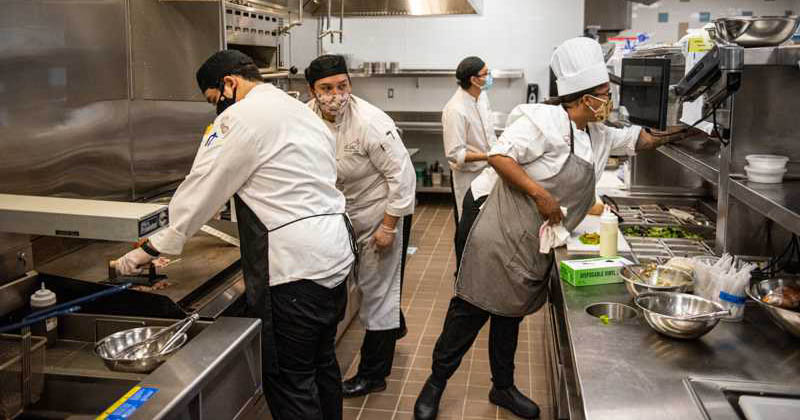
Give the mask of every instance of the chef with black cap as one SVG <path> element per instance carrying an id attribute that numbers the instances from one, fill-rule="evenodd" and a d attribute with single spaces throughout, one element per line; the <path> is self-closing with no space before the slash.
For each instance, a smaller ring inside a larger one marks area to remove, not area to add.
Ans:
<path id="1" fill-rule="evenodd" d="M 464 58 L 458 66 L 456 72 L 458 87 L 443 109 L 442 115 L 444 150 L 452 172 L 453 190 L 456 208 L 456 224 L 460 218 L 464 196 L 472 181 L 487 167 L 488 151 L 497 140 L 491 120 L 490 104 L 486 92 L 493 84 L 493 78 L 485 62 L 477 56 Z"/>
<path id="2" fill-rule="evenodd" d="M 358 239 L 359 253 L 358 271 L 353 278 L 363 295 L 359 313 L 366 332 L 361 349 L 361 358 L 356 375 L 343 383 L 344 398 L 354 397 L 385 390 L 401 325 L 400 297 L 403 248 L 403 217 L 413 212 L 415 196 L 415 173 L 408 153 L 391 118 L 382 111 L 364 100 L 353 95 L 345 59 L 339 55 L 323 55 L 312 61 L 305 73 L 313 99 L 308 104 L 336 137 L 337 186 L 345 195 L 347 212 L 351 218 Z"/>
<path id="3" fill-rule="evenodd" d="M 137 274 L 160 253 L 179 255 L 186 241 L 200 229 L 232 195 L 235 199 L 248 307 L 251 315 L 262 319 L 262 361 L 265 396 L 275 420 L 320 419 L 342 419 L 341 375 L 335 354 L 334 342 L 338 322 L 343 318 L 347 297 L 345 279 L 351 270 L 357 250 L 349 221 L 345 213 L 345 197 L 336 187 L 335 140 L 320 119 L 306 106 L 270 84 L 264 84 L 252 59 L 238 51 L 226 50 L 215 53 L 197 71 L 197 81 L 208 102 L 216 105 L 219 115 L 202 140 L 190 172 L 174 194 L 169 206 L 170 226 L 115 262 L 116 269 L 123 275 Z"/>

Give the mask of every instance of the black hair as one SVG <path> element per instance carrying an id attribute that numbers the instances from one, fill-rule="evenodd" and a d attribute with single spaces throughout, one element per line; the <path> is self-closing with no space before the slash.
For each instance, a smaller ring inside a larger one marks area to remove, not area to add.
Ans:
<path id="1" fill-rule="evenodd" d="M 477 76 L 486 64 L 481 58 L 475 56 L 471 56 L 462 60 L 459 64 L 456 71 L 456 77 L 458 81 L 458 85 L 463 89 L 468 89 L 471 85 L 471 77 Z"/>
<path id="2" fill-rule="evenodd" d="M 586 95 L 593 95 L 598 87 L 603 85 L 601 84 L 588 89 L 566 95 L 548 98 L 544 103 L 550 105 L 562 105 L 566 107 L 571 107 L 573 103 L 579 100 Z"/>
<path id="3" fill-rule="evenodd" d="M 221 50 L 209 57 L 196 73 L 196 78 L 201 92 L 205 92 L 208 88 L 220 89 L 224 76 L 238 76 L 246 80 L 258 82 L 263 81 L 260 71 L 252 59 L 242 52 L 235 50 Z"/>

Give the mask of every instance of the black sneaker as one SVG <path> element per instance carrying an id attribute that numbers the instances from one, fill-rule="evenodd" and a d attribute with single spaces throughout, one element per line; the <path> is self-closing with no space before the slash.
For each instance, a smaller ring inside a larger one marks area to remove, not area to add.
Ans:
<path id="1" fill-rule="evenodd" d="M 493 386 L 489 393 L 489 400 L 494 404 L 507 409 L 517 416 L 527 419 L 538 419 L 540 410 L 536 403 L 519 391 L 514 385 L 504 389 L 498 389 Z"/>

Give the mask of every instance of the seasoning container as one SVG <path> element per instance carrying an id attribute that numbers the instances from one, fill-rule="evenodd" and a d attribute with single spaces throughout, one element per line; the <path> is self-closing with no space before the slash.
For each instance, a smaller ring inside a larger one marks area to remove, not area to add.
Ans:
<path id="1" fill-rule="evenodd" d="M 437 161 L 436 161 L 433 166 L 431 170 L 432 184 L 434 186 L 441 186 L 442 184 L 442 173 L 439 162 Z"/>
<path id="2" fill-rule="evenodd" d="M 601 216 L 600 237 L 600 257 L 614 257 L 618 255 L 618 224 L 619 224 L 617 216 L 613 213 L 608 205 L 604 205 L 604 211 Z"/>
<path id="3" fill-rule="evenodd" d="M 57 331 L 58 321 L 57 317 L 52 317 L 44 320 L 31 326 L 31 332 L 35 335 L 47 337 L 47 347 L 53 346 L 56 342 L 58 335 Z M 49 307 L 56 305 L 57 299 L 56 294 L 47 288 L 44 282 L 42 282 L 41 288 L 34 293 L 30 298 L 30 306 L 34 312 L 43 310 Z"/>

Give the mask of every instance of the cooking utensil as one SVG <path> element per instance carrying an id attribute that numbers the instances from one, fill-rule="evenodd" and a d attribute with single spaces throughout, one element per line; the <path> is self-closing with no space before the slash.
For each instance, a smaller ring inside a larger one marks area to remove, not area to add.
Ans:
<path id="1" fill-rule="evenodd" d="M 155 265 L 152 262 L 148 265 L 147 274 L 123 276 L 118 274 L 115 267 L 116 261 L 114 260 L 110 260 L 108 266 L 108 280 L 103 281 L 100 283 L 114 285 L 125 284 L 129 283 L 133 285 L 147 286 L 151 286 L 160 281 L 167 278 L 167 276 L 162 274 L 157 274 Z"/>
<path id="2" fill-rule="evenodd" d="M 620 272 L 620 275 L 625 282 L 627 290 L 631 296 L 635 298 L 643 293 L 658 292 L 674 292 L 683 293 L 689 290 L 693 284 L 691 276 L 681 270 L 682 275 L 689 275 L 689 280 L 683 283 L 670 286 L 658 286 L 652 281 L 652 277 L 647 279 L 641 276 L 637 270 L 641 270 L 641 266 L 624 267 Z M 653 276 L 656 276 L 654 271 Z"/>
<path id="3" fill-rule="evenodd" d="M 743 47 L 762 47 L 779 45 L 788 39 L 796 32 L 799 22 L 797 16 L 780 17 L 776 16 L 767 16 L 765 17 L 738 17 L 720 18 L 714 20 L 714 37 L 724 43 L 730 43 L 737 44 Z"/>
<path id="4" fill-rule="evenodd" d="M 118 354 L 132 345 L 144 341 L 165 329 L 165 327 L 140 327 L 122 331 L 109 335 L 96 344 L 94 350 L 96 355 L 101 358 L 106 366 L 110 369 L 116 371 L 140 373 L 148 373 L 155 369 L 171 355 L 181 348 L 189 338 L 186 334 L 182 334 L 171 350 L 160 354 L 143 354 L 138 358 L 132 359 L 124 358 L 126 359 L 118 358 Z"/>
<path id="5" fill-rule="evenodd" d="M 165 342 L 162 348 L 158 353 L 160 355 L 165 354 L 171 351 L 173 347 L 180 339 L 199 318 L 199 315 L 195 313 L 188 317 L 182 325 L 170 335 L 169 339 Z"/>
<path id="6" fill-rule="evenodd" d="M 634 299 L 635 304 L 642 311 L 643 317 L 649 326 L 660 334 L 679 339 L 696 339 L 709 332 L 718 324 L 719 319 L 715 317 L 711 318 L 687 319 L 687 317 L 694 315 L 706 315 L 710 313 L 723 312 L 724 308 L 715 302 L 695 296 L 683 293 L 665 292 L 643 293 Z"/>
<path id="7" fill-rule="evenodd" d="M 731 316 L 731 310 L 727 309 L 722 311 L 712 312 L 701 314 L 687 316 L 682 318 L 684 320 L 694 320 L 717 319 L 721 319 L 725 317 Z"/>
<path id="8" fill-rule="evenodd" d="M 372 73 L 377 74 L 385 74 L 386 72 L 386 62 L 372 62 L 371 65 L 371 69 Z"/>
<path id="9" fill-rule="evenodd" d="M 794 310 L 781 308 L 764 302 L 763 298 L 769 294 L 769 293 L 785 286 L 792 286 L 800 289 L 800 279 L 790 278 L 773 278 L 752 283 L 745 291 L 748 297 L 758 303 L 768 314 L 775 324 L 796 337 L 800 337 L 800 312 Z"/>
<path id="10" fill-rule="evenodd" d="M 166 344 L 171 341 L 174 335 L 179 331 L 183 332 L 187 329 L 186 325 L 191 326 L 199 317 L 196 313 L 186 318 L 178 321 L 165 328 L 161 329 L 158 333 L 148 337 L 143 341 L 135 343 L 130 346 L 115 353 L 116 358 L 120 359 L 137 358 L 144 354 L 158 354 L 166 348 Z"/>
<path id="11" fill-rule="evenodd" d="M 400 63 L 398 62 L 389 62 L 389 66 L 388 69 L 389 73 L 391 73 L 395 74 L 400 72 Z"/>

